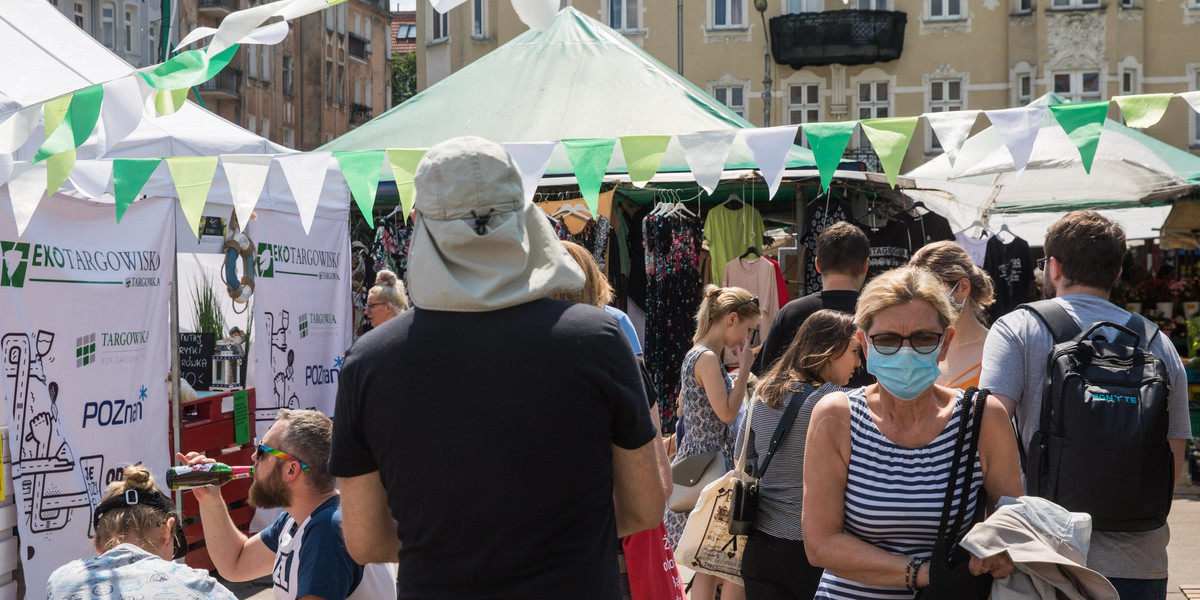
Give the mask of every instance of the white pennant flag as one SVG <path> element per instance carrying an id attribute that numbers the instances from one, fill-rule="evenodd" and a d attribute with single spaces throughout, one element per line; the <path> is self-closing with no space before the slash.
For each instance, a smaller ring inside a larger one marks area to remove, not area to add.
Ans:
<path id="1" fill-rule="evenodd" d="M 221 163 L 227 178 L 239 226 L 244 229 L 250 221 L 251 216 L 264 187 L 273 156 L 260 154 L 221 154 Z"/>
<path id="2" fill-rule="evenodd" d="M 443 14 L 465 2 L 467 0 L 429 0 L 433 8 L 439 13 Z"/>
<path id="3" fill-rule="evenodd" d="M 552 23 L 559 8 L 559 0 L 512 0 L 512 6 L 523 23 L 538 31 L 546 31 Z"/>
<path id="4" fill-rule="evenodd" d="M 18 235 L 21 236 L 31 219 L 46 190 L 46 162 L 21 161 L 14 164 L 11 177 L 7 183 Z"/>
<path id="5" fill-rule="evenodd" d="M 737 130 L 720 130 L 677 135 L 677 139 L 684 152 L 686 160 L 695 180 L 709 195 L 713 194 L 720 181 L 729 152 L 737 133 Z"/>
<path id="6" fill-rule="evenodd" d="M 967 138 L 980 112 L 979 110 L 969 110 L 967 111 L 953 111 L 930 113 L 926 113 L 922 116 L 926 119 L 936 135 L 948 161 L 952 167 L 956 158 Z"/>
<path id="7" fill-rule="evenodd" d="M 254 29 L 238 43 L 242 44 L 275 45 L 284 40 L 289 32 L 289 24 L 285 21 L 279 21 L 274 23 Z M 208 27 L 198 27 L 190 32 L 175 48 L 180 49 L 186 46 L 216 34 L 219 29 Z"/>
<path id="8" fill-rule="evenodd" d="M 328 152 L 310 152 L 276 156 L 275 160 L 282 170 L 290 188 L 298 209 L 304 230 L 307 235 L 311 227 L 323 187 L 332 153 Z"/>
<path id="9" fill-rule="evenodd" d="M 295 4 L 295 0 L 282 0 L 236 11 L 223 18 L 213 37 L 212 41 L 201 51 L 210 56 L 215 56 L 235 44 L 241 43 L 243 39 L 250 35 L 260 26 L 275 15 L 285 12 L 289 5 Z M 328 3 L 322 2 L 318 8 L 328 8 Z M 301 15 L 297 14 L 283 18 L 288 19 Z M 317 6 L 310 2 L 306 4 Z"/>
<path id="10" fill-rule="evenodd" d="M 1032 153 L 1033 147 L 1044 116 L 1046 106 L 1028 106 L 1015 108 L 984 111 L 1007 148 L 1013 161 L 1014 177 L 1019 177 L 1025 168 Z"/>
<path id="11" fill-rule="evenodd" d="M 38 124 L 40 113 L 41 115 L 42 104 L 37 104 L 9 114 L 0 124 L 0 154 L 11 154 L 24 145 Z"/>
<path id="12" fill-rule="evenodd" d="M 78 160 L 68 179 L 76 191 L 87 198 L 94 199 L 100 198 L 107 190 L 111 179 L 113 163 L 109 160 Z"/>
<path id="13" fill-rule="evenodd" d="M 1185 100 L 1194 111 L 1200 114 L 1200 90 L 1177 94 L 1177 96 Z"/>
<path id="14" fill-rule="evenodd" d="M 12 171 L 14 163 L 12 154 L 0 154 L 0 185 L 3 185 L 7 180 Z"/>
<path id="15" fill-rule="evenodd" d="M 527 201 L 532 201 L 539 183 L 548 167 L 552 154 L 559 142 L 514 142 L 504 143 L 505 148 L 522 178 L 524 194 Z"/>
<path id="16" fill-rule="evenodd" d="M 761 174 L 766 181 L 769 189 L 769 199 L 773 198 L 779 187 L 788 156 L 791 150 L 800 126 L 793 125 L 789 126 L 742 130 L 743 139 L 752 152 Z"/>
<path id="17" fill-rule="evenodd" d="M 102 156 L 132 133 L 140 123 L 142 118 L 142 92 L 137 81 L 141 76 L 133 75 L 103 84 L 104 101 L 101 108 L 100 125 L 97 129 L 97 157 Z"/>

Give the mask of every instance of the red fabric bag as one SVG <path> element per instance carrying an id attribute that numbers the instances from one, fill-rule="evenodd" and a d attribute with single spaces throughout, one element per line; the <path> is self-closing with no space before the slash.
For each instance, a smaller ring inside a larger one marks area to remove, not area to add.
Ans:
<path id="1" fill-rule="evenodd" d="M 637 600 L 686 600 L 684 586 L 674 560 L 674 554 L 664 524 L 660 523 L 657 527 L 628 536 L 622 540 L 632 599 Z"/>

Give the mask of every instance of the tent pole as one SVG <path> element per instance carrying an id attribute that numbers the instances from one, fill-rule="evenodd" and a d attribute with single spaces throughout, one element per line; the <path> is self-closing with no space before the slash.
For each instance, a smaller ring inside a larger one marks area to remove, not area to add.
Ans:
<path id="1" fill-rule="evenodd" d="M 174 463 L 175 455 L 181 452 L 182 437 L 181 400 L 181 369 L 179 353 L 179 334 L 180 330 L 179 319 L 178 234 L 177 224 L 178 214 L 177 208 L 173 213 L 172 231 L 174 248 L 171 293 L 169 298 L 170 302 L 171 324 L 171 372 L 173 376 L 169 384 L 171 388 L 172 447 L 173 451 L 168 461 L 169 465 Z M 177 491 L 174 498 L 177 507 L 181 507 L 182 491 Z"/>

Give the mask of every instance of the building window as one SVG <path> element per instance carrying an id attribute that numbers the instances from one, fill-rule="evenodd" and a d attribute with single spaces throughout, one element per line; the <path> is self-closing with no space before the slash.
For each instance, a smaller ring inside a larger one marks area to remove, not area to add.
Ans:
<path id="1" fill-rule="evenodd" d="M 369 53 L 371 52 L 372 27 L 374 20 L 368 18 L 364 20 L 364 36 L 366 43 L 366 52 Z"/>
<path id="2" fill-rule="evenodd" d="M 265 82 L 270 82 L 271 80 L 272 63 L 271 56 L 271 46 L 267 45 L 262 45 L 259 51 L 261 56 L 261 80 Z"/>
<path id="3" fill-rule="evenodd" d="M 290 128 L 284 128 L 283 133 L 283 145 L 289 148 L 295 148 L 295 137 L 294 130 Z"/>
<path id="4" fill-rule="evenodd" d="M 1017 75 L 1017 105 L 1023 106 L 1029 103 L 1032 99 L 1032 75 L 1028 73 Z"/>
<path id="5" fill-rule="evenodd" d="M 889 10 L 888 0 L 855 0 L 852 5 L 853 8 L 859 10 L 877 10 L 884 11 Z"/>
<path id="6" fill-rule="evenodd" d="M 1103 97 L 1100 82 L 1100 73 L 1096 71 L 1056 73 L 1053 78 L 1054 92 L 1064 97 L 1070 102 L 1082 102 L 1099 100 Z"/>
<path id="7" fill-rule="evenodd" d="M 888 81 L 870 81 L 858 83 L 857 103 L 859 120 L 890 117 L 891 113 L 890 85 Z M 856 148 L 870 148 L 869 141 L 860 133 L 856 133 Z"/>
<path id="8" fill-rule="evenodd" d="M 1123 69 L 1121 73 L 1121 95 L 1129 95 L 1136 94 L 1136 86 L 1137 82 L 1136 71 L 1132 69 Z"/>
<path id="9" fill-rule="evenodd" d="M 257 133 L 257 117 L 254 115 L 248 115 L 247 126 L 248 130 L 253 133 Z"/>
<path id="10" fill-rule="evenodd" d="M 745 0 L 713 0 L 713 18 L 714 28 L 740 28 L 745 27 Z"/>
<path id="11" fill-rule="evenodd" d="M 634 31 L 638 30 L 640 13 L 639 6 L 639 0 L 609 0 L 609 26 L 619 31 Z"/>
<path id="12" fill-rule="evenodd" d="M 115 36 L 115 19 L 116 9 L 115 4 L 106 1 L 101 8 L 101 42 L 106 46 L 114 50 L 116 49 Z"/>
<path id="13" fill-rule="evenodd" d="M 1120 4 L 1122 8 L 1134 8 L 1135 6 L 1134 0 L 1121 0 Z"/>
<path id="14" fill-rule="evenodd" d="M 932 20 L 943 19 L 950 20 L 963 18 L 962 0 L 928 0 L 928 19 Z"/>
<path id="15" fill-rule="evenodd" d="M 822 0 L 788 0 L 787 5 L 788 14 L 795 14 L 811 12 L 820 12 L 824 9 Z"/>
<path id="16" fill-rule="evenodd" d="M 802 124 L 819 122 L 821 113 L 819 84 L 815 83 L 789 85 L 789 124 Z M 801 145 L 808 147 L 808 143 L 805 134 L 801 131 Z"/>
<path id="17" fill-rule="evenodd" d="M 137 33 L 137 23 L 136 8 L 130 6 L 125 8 L 124 15 L 124 47 L 126 52 L 130 53 L 134 52 L 135 44 L 135 37 Z"/>
<path id="18" fill-rule="evenodd" d="M 432 34 L 430 41 L 439 41 L 448 39 L 449 35 L 448 18 L 448 13 L 439 13 L 431 7 L 428 10 L 432 12 L 431 28 Z"/>
<path id="19" fill-rule="evenodd" d="M 339 104 L 344 105 L 346 102 L 346 90 L 345 67 L 340 64 L 337 68 L 337 79 L 336 84 Z"/>
<path id="20" fill-rule="evenodd" d="M 89 14 L 88 5 L 81 1 L 76 1 L 74 4 L 74 23 L 80 28 L 90 33 L 88 23 L 88 18 Z"/>
<path id="21" fill-rule="evenodd" d="M 327 9 L 324 11 L 325 17 L 325 26 L 328 31 L 332 31 L 335 29 L 336 17 L 334 9 Z"/>
<path id="22" fill-rule="evenodd" d="M 332 104 L 334 100 L 334 95 L 333 62 L 326 60 L 325 77 L 325 83 L 326 99 L 327 103 Z"/>
<path id="23" fill-rule="evenodd" d="M 368 107 L 373 107 L 372 94 L 372 83 L 369 79 L 365 84 L 364 97 L 364 104 Z"/>
<path id="24" fill-rule="evenodd" d="M 147 35 L 149 43 L 150 59 L 151 64 L 160 60 L 160 51 L 157 40 L 157 29 L 155 25 L 151 24 L 147 28 Z"/>
<path id="25" fill-rule="evenodd" d="M 246 54 L 247 76 L 251 78 L 258 78 L 258 68 L 259 64 L 258 51 L 259 45 L 255 44 L 248 44 L 244 47 L 246 48 Z"/>
<path id="26" fill-rule="evenodd" d="M 363 104 L 362 99 L 362 80 L 359 78 L 354 78 L 354 104 Z"/>
<path id="27" fill-rule="evenodd" d="M 1096 8 L 1100 7 L 1100 0 L 1052 0 L 1052 8 L 1057 9 L 1091 8 Z"/>
<path id="28" fill-rule="evenodd" d="M 745 90 L 744 86 L 738 85 L 733 86 L 719 86 L 714 88 L 713 95 L 717 100 L 735 112 L 740 116 L 745 117 Z"/>
<path id="29" fill-rule="evenodd" d="M 1032 0 L 1017 0 L 1016 5 L 1016 14 L 1024 14 L 1031 13 L 1033 8 L 1032 5 Z"/>
<path id="30" fill-rule="evenodd" d="M 933 113 L 964 110 L 963 95 L 963 83 L 961 79 L 951 79 L 949 80 L 935 80 L 930 82 L 928 102 L 928 111 Z M 931 153 L 941 151 L 940 142 L 927 124 L 926 129 L 927 151 Z"/>
<path id="31" fill-rule="evenodd" d="M 337 32 L 342 35 L 346 34 L 347 15 L 346 8 L 346 4 L 341 3 L 336 8 Z"/>
<path id="32" fill-rule="evenodd" d="M 472 36 L 476 38 L 486 38 L 487 34 L 486 19 L 487 19 L 486 6 L 486 0 L 472 0 Z"/>
<path id="33" fill-rule="evenodd" d="M 271 123 L 269 119 L 264 118 L 262 121 L 261 135 L 266 138 L 270 139 L 270 129 Z"/>
<path id="34" fill-rule="evenodd" d="M 293 94 L 293 58 L 286 55 L 282 57 L 282 79 L 283 93 L 289 96 Z"/>

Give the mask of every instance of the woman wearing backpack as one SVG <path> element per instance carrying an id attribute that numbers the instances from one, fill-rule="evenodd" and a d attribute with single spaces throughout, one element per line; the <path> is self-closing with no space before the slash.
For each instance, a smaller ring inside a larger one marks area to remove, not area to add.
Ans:
<path id="1" fill-rule="evenodd" d="M 852 315 L 829 309 L 814 312 L 806 319 L 780 361 L 764 376 L 750 409 L 754 411 L 751 426 L 760 475 L 757 519 L 743 555 L 742 574 L 748 600 L 810 600 L 815 593 L 823 570 L 808 563 L 805 552 L 800 519 L 803 496 L 804 441 L 813 407 L 827 393 L 843 389 L 860 364 L 860 348 Z M 790 419 L 791 425 L 783 434 L 770 461 L 765 463 L 772 440 L 781 422 Z M 737 454 L 745 442 L 739 430 Z"/>

